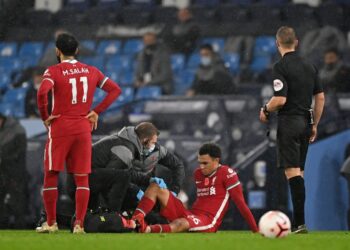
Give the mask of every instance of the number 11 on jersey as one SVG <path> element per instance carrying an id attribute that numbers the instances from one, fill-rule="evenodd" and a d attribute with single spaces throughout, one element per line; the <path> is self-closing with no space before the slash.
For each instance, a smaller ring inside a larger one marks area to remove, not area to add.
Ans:
<path id="1" fill-rule="evenodd" d="M 69 82 L 72 86 L 72 104 L 77 104 L 77 79 L 75 78 L 71 78 L 70 77 Z M 87 77 L 86 76 L 82 76 L 81 78 L 80 76 L 80 81 L 83 85 L 83 95 L 82 102 L 85 103 L 87 102 L 88 83 Z"/>

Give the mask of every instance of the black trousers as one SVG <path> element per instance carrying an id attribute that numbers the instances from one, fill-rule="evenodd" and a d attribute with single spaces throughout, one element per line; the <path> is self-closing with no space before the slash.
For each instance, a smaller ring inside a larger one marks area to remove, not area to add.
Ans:
<path id="1" fill-rule="evenodd" d="M 277 150 L 278 166 L 282 168 L 290 167 L 294 167 L 298 166 L 302 170 L 304 170 L 304 167 L 309 144 L 309 140 L 311 133 L 311 126 L 307 117 L 295 115 L 280 115 L 278 118 L 277 141 Z"/>
<path id="2" fill-rule="evenodd" d="M 109 168 L 101 168 L 97 169 L 93 169 L 89 177 L 90 195 L 88 208 L 92 210 L 96 210 L 100 207 L 104 207 L 110 210 L 118 212 L 122 211 L 136 208 L 137 204 L 137 200 L 136 196 L 139 189 L 138 187 L 130 183 L 131 178 L 129 170 Z M 67 184 L 67 188 L 69 196 L 74 200 L 75 194 L 75 185 L 74 180 L 72 176 L 68 176 Z"/>

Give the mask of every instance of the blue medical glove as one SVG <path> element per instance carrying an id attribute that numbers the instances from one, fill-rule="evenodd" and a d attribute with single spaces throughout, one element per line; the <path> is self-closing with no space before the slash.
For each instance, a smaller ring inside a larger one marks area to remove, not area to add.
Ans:
<path id="1" fill-rule="evenodd" d="M 137 194 L 136 196 L 138 201 L 140 201 L 144 195 L 144 192 L 140 189 Z"/>
<path id="2" fill-rule="evenodd" d="M 167 185 L 166 184 L 162 178 L 155 177 L 151 177 L 150 179 L 150 183 L 155 182 L 153 183 L 157 183 L 159 187 L 163 189 L 167 189 Z"/>

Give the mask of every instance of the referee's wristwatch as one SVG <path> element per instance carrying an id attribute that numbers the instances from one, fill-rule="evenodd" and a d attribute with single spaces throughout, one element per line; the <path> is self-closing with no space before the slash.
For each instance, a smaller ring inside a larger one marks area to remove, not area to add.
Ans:
<path id="1" fill-rule="evenodd" d="M 266 117 L 269 117 L 270 113 L 267 109 L 267 104 L 265 104 L 262 109 L 262 110 Z"/>

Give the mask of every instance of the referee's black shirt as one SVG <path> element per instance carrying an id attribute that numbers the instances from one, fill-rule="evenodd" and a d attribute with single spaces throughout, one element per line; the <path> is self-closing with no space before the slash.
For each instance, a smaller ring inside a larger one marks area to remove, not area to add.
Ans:
<path id="1" fill-rule="evenodd" d="M 281 60 L 276 63 L 273 68 L 273 80 L 274 96 L 282 96 L 286 97 L 286 104 L 279 110 L 278 115 L 307 115 L 312 103 L 312 99 L 313 95 L 323 92 L 323 88 L 318 78 L 318 74 L 317 70 L 313 65 L 302 58 L 295 52 L 288 52 L 283 56 Z"/>

